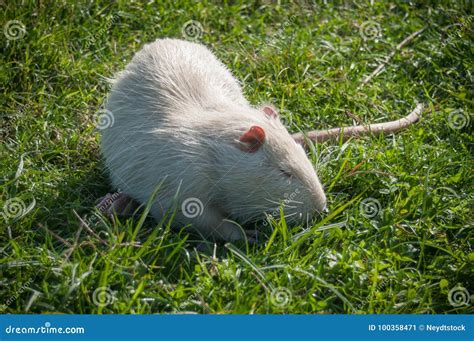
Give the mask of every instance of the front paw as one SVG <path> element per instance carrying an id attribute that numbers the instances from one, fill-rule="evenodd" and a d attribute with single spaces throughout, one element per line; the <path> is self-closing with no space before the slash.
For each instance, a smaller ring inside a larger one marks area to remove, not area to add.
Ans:
<path id="1" fill-rule="evenodd" d="M 245 230 L 240 226 L 236 223 L 228 220 L 224 220 L 217 230 L 218 234 L 224 241 L 231 242 L 240 242 L 238 241 L 246 242 L 249 244 L 257 244 L 259 235 L 257 230 Z"/>
<path id="2" fill-rule="evenodd" d="M 100 198 L 100 202 L 95 207 L 103 214 L 109 217 L 113 217 L 114 215 L 121 216 L 131 216 L 135 210 L 139 207 L 139 204 L 130 197 L 123 193 L 120 192 L 112 194 L 108 193 L 104 197 Z"/>
<path id="3" fill-rule="evenodd" d="M 253 245 L 258 243 L 261 237 L 261 236 L 258 230 L 257 229 L 254 229 L 250 230 L 245 230 L 245 234 L 248 244 Z"/>

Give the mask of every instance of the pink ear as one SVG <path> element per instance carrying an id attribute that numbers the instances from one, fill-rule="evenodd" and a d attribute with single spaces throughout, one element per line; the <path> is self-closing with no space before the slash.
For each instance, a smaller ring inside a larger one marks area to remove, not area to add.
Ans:
<path id="1" fill-rule="evenodd" d="M 240 149 L 247 152 L 252 153 L 256 152 L 264 143 L 265 137 L 265 133 L 264 129 L 259 126 L 252 126 L 249 130 L 242 135 L 239 140 L 242 144 L 240 145 Z"/>
<path id="2" fill-rule="evenodd" d="M 269 106 L 264 106 L 262 109 L 262 110 L 265 114 L 274 118 L 276 118 L 278 117 L 278 113 L 277 112 L 273 107 Z"/>

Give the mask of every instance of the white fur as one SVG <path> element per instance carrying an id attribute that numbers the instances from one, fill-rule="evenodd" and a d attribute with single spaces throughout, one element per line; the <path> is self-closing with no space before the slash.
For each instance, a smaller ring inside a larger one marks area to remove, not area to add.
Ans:
<path id="1" fill-rule="evenodd" d="M 326 198 L 317 176 L 302 147 L 295 142 L 280 121 L 250 106 L 243 96 L 240 85 L 223 64 L 205 46 L 176 39 L 159 39 L 140 50 L 114 82 L 106 107 L 114 115 L 114 126 L 102 130 L 102 151 L 114 185 L 139 202 L 145 203 L 160 183 L 164 181 L 151 210 L 156 219 L 161 219 L 164 213 L 177 209 L 175 224 L 182 226 L 190 224 L 204 235 L 215 239 L 234 240 L 242 237 L 240 229 L 227 218 L 243 223 L 260 219 L 279 210 L 281 203 L 285 205 L 284 212 L 289 222 L 303 222 L 325 207 Z M 266 132 L 265 144 L 256 152 L 248 153 L 238 148 L 238 140 L 252 126 L 261 126 Z M 181 205 L 187 198 L 198 198 L 204 206 L 202 214 L 194 218 L 186 218 Z M 281 172 L 280 167 L 293 175 L 291 180 Z"/>

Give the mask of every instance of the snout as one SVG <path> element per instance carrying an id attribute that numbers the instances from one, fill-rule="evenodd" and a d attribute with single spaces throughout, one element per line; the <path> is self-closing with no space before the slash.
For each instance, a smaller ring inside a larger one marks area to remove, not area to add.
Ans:
<path id="1" fill-rule="evenodd" d="M 313 210 L 319 213 L 326 211 L 327 207 L 327 199 L 324 192 L 321 190 L 322 191 L 313 192 L 312 195 L 313 206 Z"/>

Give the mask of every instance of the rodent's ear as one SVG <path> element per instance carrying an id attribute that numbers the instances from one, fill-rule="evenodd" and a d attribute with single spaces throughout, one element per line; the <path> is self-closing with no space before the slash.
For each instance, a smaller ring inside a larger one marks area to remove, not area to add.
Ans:
<path id="1" fill-rule="evenodd" d="M 252 126 L 249 130 L 244 133 L 240 138 L 239 148 L 243 151 L 251 153 L 258 151 L 260 147 L 264 144 L 265 138 L 265 132 L 263 128 L 259 126 Z"/>
<path id="2" fill-rule="evenodd" d="M 279 116 L 278 111 L 277 113 L 276 109 L 271 106 L 267 105 L 266 105 L 260 109 L 266 114 L 266 115 L 274 118 L 278 118 Z"/>

